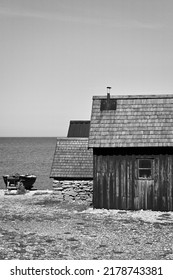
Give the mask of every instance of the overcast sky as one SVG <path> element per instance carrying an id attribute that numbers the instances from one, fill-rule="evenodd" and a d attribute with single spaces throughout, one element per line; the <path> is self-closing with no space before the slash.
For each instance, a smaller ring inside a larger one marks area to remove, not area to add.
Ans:
<path id="1" fill-rule="evenodd" d="M 111 94 L 144 94 L 173 93 L 173 0 L 164 0 L 0 0 L 0 136 L 66 136 L 70 120 L 90 120 L 92 100 L 92 95 L 105 95 L 107 85 L 112 87 Z"/>

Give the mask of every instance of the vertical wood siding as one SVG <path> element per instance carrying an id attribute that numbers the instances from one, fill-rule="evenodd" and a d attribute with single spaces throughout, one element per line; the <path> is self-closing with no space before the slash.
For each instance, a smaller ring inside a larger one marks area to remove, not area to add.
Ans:
<path id="1" fill-rule="evenodd" d="M 146 209 L 166 211 L 173 211 L 173 155 L 165 154 L 150 154 L 123 154 L 110 152 L 106 153 L 100 149 L 98 154 L 98 148 L 96 153 L 94 150 L 94 175 L 93 204 L 94 208 L 119 209 L 132 209 L 130 210 Z M 152 178 L 149 180 L 138 179 L 138 158 L 152 158 Z"/>

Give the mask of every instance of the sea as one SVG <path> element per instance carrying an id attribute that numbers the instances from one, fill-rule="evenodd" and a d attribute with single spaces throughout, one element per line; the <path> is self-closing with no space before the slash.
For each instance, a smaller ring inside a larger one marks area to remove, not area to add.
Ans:
<path id="1" fill-rule="evenodd" d="M 49 178 L 56 144 L 56 137 L 0 137 L 0 189 L 4 189 L 5 187 L 2 175 L 14 174 L 18 173 L 23 175 L 24 174 L 33 174 L 37 176 L 36 182 L 35 182 L 33 187 L 37 189 L 52 189 L 53 180 Z"/>

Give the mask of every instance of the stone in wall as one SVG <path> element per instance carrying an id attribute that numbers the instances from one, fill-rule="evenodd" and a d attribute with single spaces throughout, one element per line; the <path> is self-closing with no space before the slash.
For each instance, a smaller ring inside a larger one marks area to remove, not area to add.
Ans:
<path id="1" fill-rule="evenodd" d="M 57 195 L 59 200 L 64 201 L 85 201 L 92 202 L 93 190 L 93 181 L 91 180 L 86 180 L 88 181 L 83 180 L 81 181 L 73 180 L 69 181 L 66 180 L 62 181 L 54 180 L 53 182 L 54 194 L 56 194 Z"/>

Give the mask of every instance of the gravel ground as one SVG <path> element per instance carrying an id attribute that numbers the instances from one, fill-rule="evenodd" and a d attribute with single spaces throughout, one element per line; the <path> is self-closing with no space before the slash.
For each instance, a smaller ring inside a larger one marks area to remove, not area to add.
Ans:
<path id="1" fill-rule="evenodd" d="M 133 211 L 93 209 L 88 204 L 73 202 L 74 203 L 59 202 L 53 192 L 33 192 L 23 195 L 5 195 L 1 190 L 0 195 L 0 259 L 12 260 L 12 259 L 35 260 L 45 259 L 47 260 L 56 259 L 80 260 L 105 259 L 121 259 L 152 260 L 173 259 L 173 212 Z"/>

